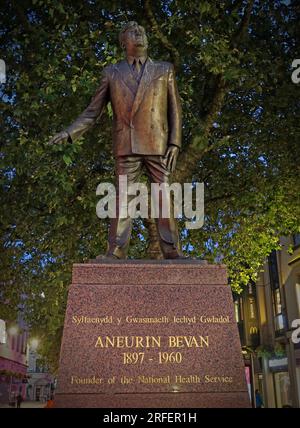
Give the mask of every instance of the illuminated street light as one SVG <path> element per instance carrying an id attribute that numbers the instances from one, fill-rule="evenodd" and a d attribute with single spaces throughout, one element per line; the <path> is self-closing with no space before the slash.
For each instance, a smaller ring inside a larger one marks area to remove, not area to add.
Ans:
<path id="1" fill-rule="evenodd" d="M 38 347 L 39 343 L 39 339 L 35 338 L 33 338 L 31 339 L 29 344 L 31 349 L 34 350 L 36 350 Z"/>
<path id="2" fill-rule="evenodd" d="M 18 335 L 19 331 L 19 329 L 17 325 L 13 325 L 9 327 L 8 331 L 9 335 L 14 336 Z"/>

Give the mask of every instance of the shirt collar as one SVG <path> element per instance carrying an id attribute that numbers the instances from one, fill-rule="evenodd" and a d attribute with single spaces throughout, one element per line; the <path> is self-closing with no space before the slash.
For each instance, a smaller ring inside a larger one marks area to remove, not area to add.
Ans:
<path id="1" fill-rule="evenodd" d="M 139 60 L 141 62 L 142 66 L 146 61 L 148 57 L 147 56 L 143 56 L 137 57 L 128 55 L 127 58 L 127 62 L 131 65 L 133 64 L 135 60 Z"/>

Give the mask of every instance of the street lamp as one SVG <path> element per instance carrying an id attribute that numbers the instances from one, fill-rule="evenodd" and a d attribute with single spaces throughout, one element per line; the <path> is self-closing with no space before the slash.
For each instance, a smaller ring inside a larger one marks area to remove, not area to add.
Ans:
<path id="1" fill-rule="evenodd" d="M 17 325 L 11 325 L 8 330 L 9 335 L 14 336 L 18 335 L 19 331 L 19 329 Z"/>
<path id="2" fill-rule="evenodd" d="M 36 351 L 39 345 L 39 339 L 37 338 L 32 338 L 29 343 L 30 348 L 35 351 Z"/>

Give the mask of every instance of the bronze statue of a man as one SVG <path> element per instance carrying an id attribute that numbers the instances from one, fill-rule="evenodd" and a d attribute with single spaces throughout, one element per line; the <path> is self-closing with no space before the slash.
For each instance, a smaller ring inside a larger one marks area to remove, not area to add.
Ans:
<path id="1" fill-rule="evenodd" d="M 90 104 L 76 120 L 66 130 L 59 133 L 51 140 L 52 144 L 67 141 L 72 142 L 90 128 L 98 119 L 107 103 L 111 102 L 113 113 L 113 150 L 116 161 L 116 176 L 127 175 L 128 186 L 137 182 L 144 167 L 151 183 L 168 183 L 170 174 L 175 168 L 177 158 L 181 144 L 181 107 L 175 78 L 173 65 L 167 62 L 153 61 L 147 54 L 148 43 L 145 30 L 135 22 L 129 22 L 124 27 L 119 36 L 121 45 L 126 51 L 126 59 L 116 64 L 110 65 L 104 68 L 100 84 Z M 117 217 L 111 220 L 108 242 L 107 257 L 122 259 L 126 258 L 132 229 L 132 221 L 131 217 L 123 218 L 119 217 L 119 203 L 117 198 Z M 161 249 L 165 259 L 181 258 L 177 227 L 172 211 L 169 219 L 160 216 L 156 220 Z"/>

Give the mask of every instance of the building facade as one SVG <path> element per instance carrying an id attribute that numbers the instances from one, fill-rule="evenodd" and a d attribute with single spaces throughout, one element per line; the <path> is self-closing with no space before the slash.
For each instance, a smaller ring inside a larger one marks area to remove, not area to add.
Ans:
<path id="1" fill-rule="evenodd" d="M 281 250 L 272 252 L 265 263 L 264 268 L 256 284 L 250 284 L 241 296 L 234 296 L 236 318 L 240 334 L 243 354 L 245 363 L 246 376 L 253 407 L 255 407 L 255 390 L 259 390 L 263 398 L 264 407 L 275 408 L 289 407 L 300 408 L 300 329 L 296 330 L 296 326 L 300 326 L 300 234 L 292 237 L 285 237 L 280 240 Z"/>
<path id="2" fill-rule="evenodd" d="M 24 400 L 26 393 L 27 371 L 27 346 L 28 332 L 24 324 L 20 320 L 17 324 L 8 322 L 4 320 L 0 320 L 0 405 L 14 404 L 17 396 L 21 394 Z"/>
<path id="3" fill-rule="evenodd" d="M 49 372 L 48 368 L 35 349 L 29 349 L 29 353 L 28 357 L 29 361 L 28 370 L 28 383 L 26 389 L 26 399 L 30 401 L 36 401 L 45 402 L 52 398 L 54 392 L 56 380 Z"/>

